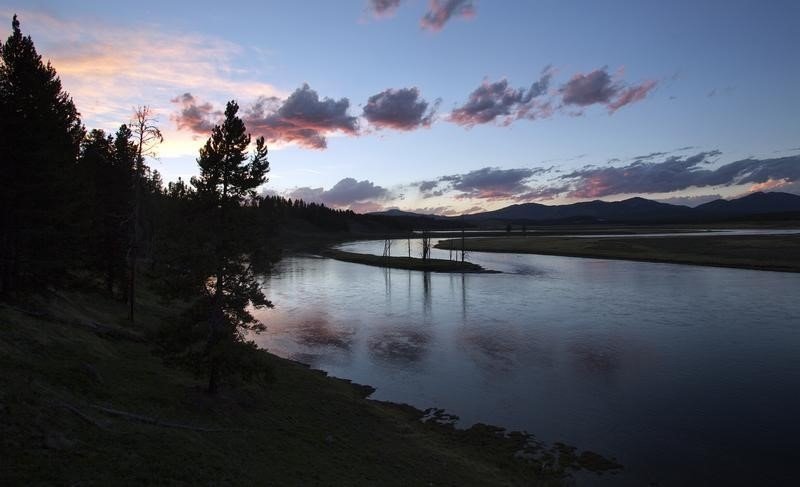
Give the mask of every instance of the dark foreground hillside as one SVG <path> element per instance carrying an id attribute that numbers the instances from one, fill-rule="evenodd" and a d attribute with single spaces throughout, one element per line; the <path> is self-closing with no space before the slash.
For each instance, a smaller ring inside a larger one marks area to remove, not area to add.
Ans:
<path id="1" fill-rule="evenodd" d="M 593 454 L 578 455 L 563 445 L 547 450 L 521 435 L 504 435 L 494 428 L 479 425 L 466 431 L 419 420 L 423 414 L 416 409 L 364 399 L 371 389 L 332 378 L 301 365 L 269 355 L 275 378 L 267 385 L 227 384 L 215 399 L 202 392 L 201 382 L 185 372 L 164 366 L 149 338 L 151 329 L 171 314 L 151 295 L 144 300 L 140 329 L 126 328 L 124 306 L 90 291 L 64 293 L 52 291 L 24 303 L 0 304 L 0 485 L 118 485 L 122 484 L 239 485 L 561 485 L 560 471 L 579 462 L 593 469 L 611 466 Z"/>

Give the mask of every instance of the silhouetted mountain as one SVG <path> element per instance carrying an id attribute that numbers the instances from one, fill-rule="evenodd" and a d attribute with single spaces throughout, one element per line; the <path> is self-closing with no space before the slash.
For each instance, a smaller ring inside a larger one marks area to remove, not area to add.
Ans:
<path id="1" fill-rule="evenodd" d="M 395 208 L 383 211 L 371 212 L 365 214 L 368 215 L 385 216 L 412 217 L 427 217 L 438 218 L 438 215 L 433 215 L 417 213 L 400 210 Z"/>
<path id="2" fill-rule="evenodd" d="M 766 193 L 758 192 L 733 200 L 727 200 L 719 199 L 696 207 L 695 211 L 709 215 L 727 217 L 738 217 L 763 214 L 793 212 L 800 212 L 800 196 L 788 193 L 778 192 L 772 192 Z"/>
<path id="3" fill-rule="evenodd" d="M 491 211 L 463 216 L 466 221 L 475 222 L 495 220 L 525 222 L 557 222 L 566 223 L 617 222 L 626 223 L 695 221 L 735 219 L 755 215 L 759 215 L 800 212 L 800 196 L 787 193 L 773 192 L 771 193 L 755 193 L 733 200 L 716 200 L 699 206 L 695 208 L 658 202 L 638 197 L 615 202 L 594 201 L 552 206 L 534 203 L 518 204 Z"/>
<path id="4" fill-rule="evenodd" d="M 623 222 L 656 220 L 660 221 L 684 219 L 692 215 L 692 209 L 687 207 L 657 202 L 637 197 L 617 202 L 593 201 L 564 205 L 550 206 L 533 203 L 514 205 L 499 210 L 464 216 L 468 220 L 512 220 L 543 221 L 566 220 Z"/>

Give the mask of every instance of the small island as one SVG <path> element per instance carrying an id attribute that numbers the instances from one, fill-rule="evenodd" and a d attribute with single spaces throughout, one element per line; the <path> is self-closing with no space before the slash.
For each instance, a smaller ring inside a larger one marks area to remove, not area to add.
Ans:
<path id="1" fill-rule="evenodd" d="M 328 249 L 321 252 L 323 256 L 343 261 L 387 268 L 401 269 L 431 272 L 481 273 L 497 273 L 497 271 L 488 270 L 474 263 L 442 259 L 423 259 L 410 257 L 386 256 L 348 252 L 334 249 Z"/>

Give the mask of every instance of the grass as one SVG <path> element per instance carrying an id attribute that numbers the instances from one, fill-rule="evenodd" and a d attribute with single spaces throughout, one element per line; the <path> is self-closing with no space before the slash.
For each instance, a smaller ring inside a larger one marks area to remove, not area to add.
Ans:
<path id="1" fill-rule="evenodd" d="M 160 323 L 171 318 L 171 310 L 146 293 L 140 300 L 139 321 L 134 328 L 125 321 L 125 306 L 92 290 L 51 293 L 11 305 L 0 304 L 0 485 L 394 485 L 561 485 L 564 472 L 579 466 L 593 470 L 613 469 L 615 465 L 591 453 L 578 454 L 568 447 L 539 445 L 530 438 L 479 424 L 464 431 L 432 421 L 421 422 L 422 412 L 410 407 L 365 399 L 371 389 L 332 378 L 297 363 L 268 355 L 276 380 L 267 386 L 228 382 L 218 397 L 210 397 L 202 392 L 201 380 L 178 369 L 165 367 L 148 338 Z M 96 405 L 158 419 L 162 425 L 139 422 L 102 412 Z M 163 426 L 166 422 L 222 431 L 201 431 Z"/>
<path id="2" fill-rule="evenodd" d="M 693 236 L 602 238 L 540 237 L 507 237 L 466 239 L 466 247 L 469 251 L 524 253 L 661 262 L 793 272 L 800 272 L 800 235 L 778 236 Z M 460 248 L 461 240 L 449 240 L 438 243 L 437 247 L 447 249 L 453 246 Z"/>
<path id="3" fill-rule="evenodd" d="M 395 256 L 388 257 L 366 254 L 354 253 L 331 249 L 321 252 L 324 256 L 343 261 L 381 267 L 414 270 L 420 271 L 437 272 L 480 273 L 486 273 L 491 272 L 474 263 L 440 259 L 424 259 Z"/>

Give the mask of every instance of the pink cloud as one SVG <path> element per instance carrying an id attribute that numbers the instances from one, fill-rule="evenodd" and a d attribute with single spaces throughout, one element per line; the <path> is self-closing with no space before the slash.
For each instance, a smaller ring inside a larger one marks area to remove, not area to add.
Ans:
<path id="1" fill-rule="evenodd" d="M 336 132 L 352 135 L 358 135 L 358 119 L 348 114 L 349 102 L 347 98 L 336 100 L 329 98 L 320 98 L 316 91 L 305 84 L 284 100 L 274 97 L 261 97 L 253 104 L 244 110 L 243 118 L 248 130 L 255 135 L 263 136 L 270 142 L 295 143 L 303 147 L 315 149 L 325 149 L 327 145 L 327 136 Z M 181 111 L 172 117 L 179 129 L 185 129 L 201 135 L 208 133 L 219 113 L 208 103 L 202 103 L 189 92 L 171 100 L 181 106 Z"/>
<path id="2" fill-rule="evenodd" d="M 788 177 L 783 179 L 769 179 L 763 182 L 751 185 L 748 192 L 770 191 L 776 189 L 781 188 L 790 184 Z"/>
<path id="3" fill-rule="evenodd" d="M 648 80 L 640 84 L 629 87 L 620 92 L 616 99 L 607 105 L 610 113 L 614 113 L 618 109 L 626 105 L 643 100 L 653 88 L 657 85 L 657 81 L 653 80 Z"/>

